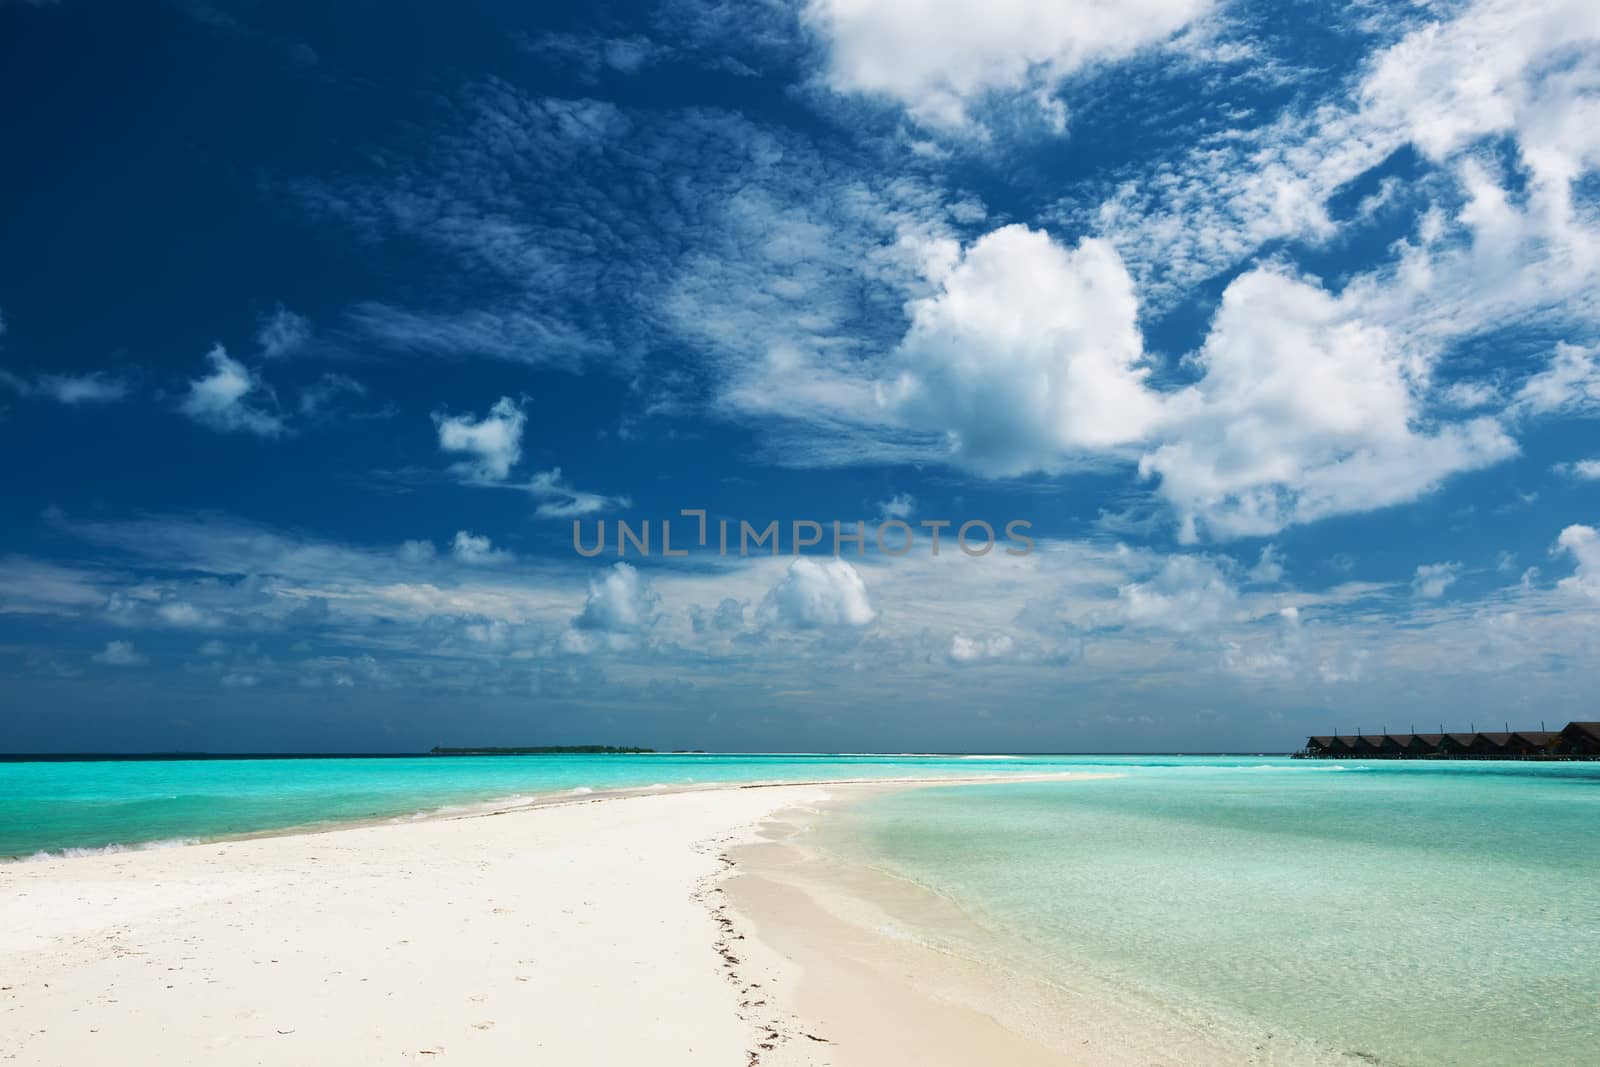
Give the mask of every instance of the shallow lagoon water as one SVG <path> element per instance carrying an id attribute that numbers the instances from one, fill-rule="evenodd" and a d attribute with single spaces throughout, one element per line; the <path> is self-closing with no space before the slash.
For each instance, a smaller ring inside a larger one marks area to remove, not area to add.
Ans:
<path id="1" fill-rule="evenodd" d="M 919 790 L 871 800 L 843 813 L 848 826 L 882 865 L 953 900 L 1068 986 L 1085 974 L 1140 998 L 1261 1034 L 1292 1034 L 1332 1053 L 1384 1064 L 1570 1064 L 1594 1062 L 1600 994 L 1600 764 L 1255 761 L 1238 766 L 1192 761 L 1180 766 L 1124 765 L 1125 776 L 1106 780 Z"/>

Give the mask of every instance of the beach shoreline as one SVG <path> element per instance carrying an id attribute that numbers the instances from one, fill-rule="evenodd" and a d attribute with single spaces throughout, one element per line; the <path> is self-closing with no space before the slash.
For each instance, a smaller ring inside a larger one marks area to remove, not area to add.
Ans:
<path id="1" fill-rule="evenodd" d="M 955 778 L 733 784 L 548 799 L 546 803 L 439 817 L 238 838 L 181 847 L 110 852 L 0 867 L 0 974 L 0 1055 L 33 1064 L 132 1063 L 498 1063 L 535 1053 L 559 1063 L 839 1063 L 849 1039 L 830 1038 L 786 996 L 803 981 L 801 965 L 759 939 L 754 922 L 724 900 L 740 847 L 760 844 L 762 827 L 787 812 L 853 796 L 924 785 L 979 785 L 995 776 Z"/>
<path id="2" fill-rule="evenodd" d="M 764 954 L 780 956 L 778 997 L 811 1032 L 830 1043 L 826 1053 L 791 1061 L 853 1067 L 903 1061 L 933 1067 L 999 1062 L 1022 1067 L 1049 1065 L 1129 1065 L 1180 1062 L 1206 1067 L 1240 1064 L 1293 1064 L 1307 1067 L 1354 1062 L 1348 1057 L 1287 1034 L 1266 1032 L 1210 1012 L 1163 1002 L 1087 972 L 1064 978 L 1015 931 L 1001 932 L 959 903 L 885 868 L 860 842 L 817 844 L 844 809 L 884 789 L 836 792 L 811 805 L 774 812 L 758 831 L 729 850 L 722 898 L 738 929 L 749 933 Z M 937 782 L 901 788 L 938 788 Z"/>
<path id="3" fill-rule="evenodd" d="M 316 819 L 224 833 L 109 841 L 94 845 L 57 847 L 0 855 L 0 869 L 9 864 L 77 859 L 97 855 L 163 850 L 169 848 L 317 834 L 390 825 L 468 819 L 595 802 L 733 789 L 797 789 L 828 786 L 888 786 L 910 788 L 941 785 L 973 785 L 991 782 L 1035 782 L 1084 777 L 1085 772 L 999 772 L 983 774 L 916 775 L 869 777 L 724 780 L 651 784 L 646 786 L 581 787 L 526 793 L 496 793 L 447 803 L 358 816 Z"/>

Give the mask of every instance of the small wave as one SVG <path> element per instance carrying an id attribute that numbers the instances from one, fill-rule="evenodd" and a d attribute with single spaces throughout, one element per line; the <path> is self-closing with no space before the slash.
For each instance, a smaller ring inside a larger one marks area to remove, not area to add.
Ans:
<path id="1" fill-rule="evenodd" d="M 587 795 L 594 792 L 593 788 L 581 786 L 570 790 L 570 795 Z"/>
<path id="2" fill-rule="evenodd" d="M 956 758 L 964 760 L 1015 760 L 1024 758 L 1018 755 L 980 755 L 971 754 L 967 755 L 962 755 Z"/>
<path id="3" fill-rule="evenodd" d="M 119 843 L 90 847 L 66 847 L 55 851 L 42 850 L 31 855 L 15 857 L 7 862 L 46 862 L 59 860 L 181 847 L 201 843 L 199 838 L 171 838 L 127 845 Z"/>

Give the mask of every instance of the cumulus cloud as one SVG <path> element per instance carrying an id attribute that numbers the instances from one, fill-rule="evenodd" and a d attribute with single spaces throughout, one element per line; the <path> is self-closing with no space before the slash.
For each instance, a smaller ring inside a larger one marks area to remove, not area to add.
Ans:
<path id="1" fill-rule="evenodd" d="M 1275 545 L 1269 544 L 1262 548 L 1257 562 L 1247 574 L 1250 581 L 1262 584 L 1275 584 L 1284 577 L 1284 556 Z"/>
<path id="2" fill-rule="evenodd" d="M 543 518 L 569 518 L 630 506 L 629 498 L 579 490 L 565 481 L 560 468 L 535 473 L 525 482 L 508 481 L 512 469 L 521 459 L 521 442 L 528 417 L 520 404 L 503 396 L 481 420 L 468 415 L 456 416 L 434 414 L 441 449 L 469 457 L 452 465 L 451 472 L 470 485 L 523 490 L 538 502 L 534 513 Z"/>
<path id="3" fill-rule="evenodd" d="M 1559 536 L 1555 551 L 1569 555 L 1576 563 L 1575 574 L 1561 580 L 1558 585 L 1562 590 L 1600 601 L 1600 534 L 1591 526 L 1575 524 L 1565 528 Z"/>
<path id="4" fill-rule="evenodd" d="M 256 339 L 264 358 L 275 359 L 291 355 L 303 348 L 312 337 L 312 326 L 309 318 L 286 309 L 280 303 L 273 312 L 259 318 Z"/>
<path id="5" fill-rule="evenodd" d="M 1462 566 L 1456 562 L 1443 562 L 1435 564 L 1420 565 L 1416 568 L 1412 585 L 1414 595 L 1426 599 L 1438 599 L 1457 579 Z"/>
<path id="6" fill-rule="evenodd" d="M 614 635 L 638 635 L 651 628 L 656 620 L 660 597 L 636 568 L 625 562 L 617 562 L 590 581 L 587 597 L 582 611 L 571 622 L 575 630 Z"/>
<path id="7" fill-rule="evenodd" d="M 807 417 L 822 430 L 845 423 L 920 435 L 945 462 L 990 478 L 1066 470 L 1075 465 L 1135 460 L 1176 514 L 1184 541 L 1272 535 L 1288 526 L 1415 500 L 1455 474 L 1484 467 L 1514 455 L 1517 447 L 1495 415 L 1440 421 L 1430 410 L 1432 354 L 1409 344 L 1405 335 L 1363 316 L 1363 304 L 1274 266 L 1251 270 L 1229 284 L 1203 344 L 1187 363 L 1199 379 L 1182 389 L 1151 387 L 1132 283 L 1116 252 L 1106 243 L 1089 239 L 1070 249 L 1040 231 L 1015 224 L 992 232 L 928 268 L 936 291 L 907 305 L 911 324 L 877 371 L 875 427 L 849 380 L 811 374 L 815 367 L 797 364 L 785 380 L 804 376 L 814 384 Z M 773 395 L 778 379 L 769 378 L 763 395 Z"/>
<path id="8" fill-rule="evenodd" d="M 809 0 L 805 18 L 828 46 L 827 83 L 837 92 L 875 94 L 900 104 L 922 123 L 957 128 L 969 123 L 972 109 L 992 92 L 1034 97 L 1051 121 L 1059 124 L 1062 114 L 1052 95 L 1063 79 L 1090 64 L 1127 57 L 1140 49 L 1165 40 L 1210 9 L 1209 0 Z"/>
<path id="9" fill-rule="evenodd" d="M 207 628 L 220 625 L 220 620 L 213 615 L 190 603 L 182 601 L 171 601 L 160 604 L 155 610 L 155 615 L 160 622 L 166 625 L 179 628 Z"/>
<path id="10" fill-rule="evenodd" d="M 700 605 L 691 605 L 689 612 L 692 631 L 698 634 L 712 632 L 733 633 L 743 630 L 745 622 L 745 604 L 735 598 L 727 597 L 721 600 L 714 611 L 709 611 Z"/>
<path id="11" fill-rule="evenodd" d="M 147 660 L 143 655 L 137 652 L 132 642 L 120 640 L 114 640 L 107 643 L 102 651 L 90 657 L 97 663 L 115 666 L 135 666 L 143 663 Z"/>
<path id="12" fill-rule="evenodd" d="M 428 563 L 435 559 L 438 551 L 432 541 L 424 539 L 403 541 L 397 552 L 401 560 L 408 564 L 417 565 Z"/>
<path id="13" fill-rule="evenodd" d="M 1217 563 L 1203 556 L 1182 555 L 1167 558 L 1157 574 L 1145 581 L 1126 583 L 1119 588 L 1118 595 L 1121 619 L 1128 624 L 1184 632 L 1215 626 L 1232 616 L 1238 602 L 1238 592 Z"/>
<path id="14" fill-rule="evenodd" d="M 263 402 L 272 403 L 272 393 L 246 366 L 229 356 L 223 346 L 217 344 L 206 354 L 212 370 L 209 374 L 191 381 L 178 409 L 201 425 L 224 432 L 248 432 L 264 437 L 277 437 L 286 430 L 281 417 L 262 408 Z"/>
<path id="15" fill-rule="evenodd" d="M 834 558 L 821 559 L 801 558 L 791 563 L 783 579 L 769 591 L 762 604 L 761 614 L 764 621 L 795 629 L 810 629 L 832 627 L 861 627 L 870 624 L 876 616 L 867 588 L 859 572 L 846 560 Z"/>
<path id="16" fill-rule="evenodd" d="M 1489 416 L 1429 429 L 1422 422 L 1420 396 L 1426 384 L 1427 364 L 1385 328 L 1367 322 L 1319 286 L 1267 267 L 1243 274 L 1229 285 L 1195 363 L 1203 373 L 1198 383 L 1167 398 L 1162 431 L 1168 440 L 1141 458 L 1140 472 L 1160 479 L 1159 491 L 1178 512 L 1183 539 L 1196 540 L 1201 529 L 1219 538 L 1272 534 L 1288 525 L 1405 502 L 1433 489 L 1450 474 L 1483 467 L 1513 455 L 1517 446 Z"/>
<path id="17" fill-rule="evenodd" d="M 1592 458 L 1569 463 L 1557 464 L 1554 468 L 1556 472 L 1578 480 L 1600 480 L 1600 458 Z"/>
<path id="18" fill-rule="evenodd" d="M 947 654 L 951 661 L 960 664 L 968 664 L 989 661 L 1002 661 L 1015 657 L 1017 650 L 1016 642 L 1008 635 L 1000 634 L 984 637 L 969 637 L 960 633 L 953 634 Z"/>
<path id="19" fill-rule="evenodd" d="M 495 549 L 489 536 L 475 535 L 465 530 L 456 532 L 452 545 L 452 553 L 457 560 L 474 565 L 504 563 L 513 558 L 510 552 Z"/>
<path id="20" fill-rule="evenodd" d="M 1114 249 L 1093 239 L 1069 250 L 1041 231 L 1015 224 L 992 232 L 974 242 L 944 277 L 939 293 L 911 304 L 911 324 L 894 357 L 901 371 L 883 390 L 884 403 L 905 425 L 945 435 L 953 462 L 983 474 L 1002 476 L 1060 467 L 1068 456 L 1134 442 L 1148 433 L 1159 413 L 1158 401 L 1144 386 L 1143 350 L 1132 283 Z"/>
<path id="21" fill-rule="evenodd" d="M 589 579 L 587 595 L 582 610 L 572 618 L 559 643 L 564 651 L 584 655 L 602 651 L 621 652 L 636 649 L 645 643 L 660 618 L 660 597 L 651 584 L 636 568 L 624 562 L 618 562 Z"/>
<path id="22" fill-rule="evenodd" d="M 437 428 L 440 448 L 447 452 L 464 454 L 467 458 L 453 465 L 452 470 L 465 479 L 472 481 L 495 482 L 504 481 L 521 456 L 521 441 L 527 418 L 520 405 L 509 397 L 501 397 L 483 418 L 476 419 L 469 415 L 452 416 L 436 413 L 433 417 Z"/>
<path id="23" fill-rule="evenodd" d="M 916 507 L 916 500 L 910 493 L 898 493 L 887 500 L 878 502 L 877 507 L 881 517 L 887 519 L 898 519 L 902 521 L 908 520 L 914 512 Z"/>

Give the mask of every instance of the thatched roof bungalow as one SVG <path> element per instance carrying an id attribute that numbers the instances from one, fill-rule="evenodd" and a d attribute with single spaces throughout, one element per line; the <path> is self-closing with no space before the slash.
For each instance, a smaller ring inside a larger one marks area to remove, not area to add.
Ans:
<path id="1" fill-rule="evenodd" d="M 1561 736 L 1560 732 L 1539 730 L 1540 731 L 1513 731 L 1506 747 L 1508 754 L 1523 756 L 1547 755 L 1554 751 L 1559 743 Z"/>
<path id="2" fill-rule="evenodd" d="M 1303 755 L 1324 758 L 1400 759 L 1415 758 L 1538 759 L 1546 758 L 1567 759 L 1600 758 L 1600 722 L 1572 722 L 1560 731 L 1477 731 L 1465 733 L 1409 733 L 1369 735 L 1315 735 L 1308 738 Z"/>
<path id="3" fill-rule="evenodd" d="M 1507 755 L 1507 747 L 1512 735 L 1507 732 L 1479 732 L 1474 735 L 1468 750 L 1472 755 L 1493 757 Z"/>
<path id="4" fill-rule="evenodd" d="M 1562 730 L 1558 750 L 1562 755 L 1577 756 L 1600 757 L 1600 722 L 1571 722 Z"/>

